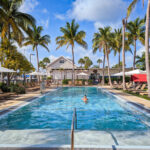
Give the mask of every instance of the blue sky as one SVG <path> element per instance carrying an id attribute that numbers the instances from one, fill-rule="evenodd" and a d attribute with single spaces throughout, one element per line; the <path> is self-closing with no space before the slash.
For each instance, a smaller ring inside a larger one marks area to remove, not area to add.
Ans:
<path id="1" fill-rule="evenodd" d="M 97 32 L 98 27 L 111 26 L 112 29 L 121 27 L 122 20 L 126 15 L 126 9 L 129 4 L 132 0 L 26 0 L 20 9 L 20 10 L 24 12 L 32 14 L 37 20 L 37 25 L 43 26 L 44 29 L 43 34 L 49 34 L 51 37 L 51 42 L 49 45 L 50 52 L 49 53 L 41 47 L 39 47 L 39 56 L 41 61 L 45 57 L 49 57 L 52 61 L 58 57 L 62 55 L 66 57 L 72 58 L 70 48 L 67 50 L 65 46 L 56 51 L 55 37 L 63 34 L 59 31 L 60 27 L 65 26 L 66 21 L 70 21 L 74 18 L 80 25 L 80 30 L 84 30 L 86 33 L 86 37 L 85 39 L 88 44 L 88 48 L 89 49 L 85 50 L 81 47 L 77 45 L 75 47 L 75 61 L 77 65 L 78 59 L 88 55 L 92 60 L 95 65 L 98 58 L 103 58 L 103 53 L 96 52 L 93 56 L 92 51 L 92 40 L 94 32 Z M 137 17 L 144 17 L 146 12 L 146 7 L 147 3 L 145 3 L 145 7 L 143 8 L 141 3 L 139 3 L 133 12 L 129 20 L 133 20 Z M 127 67 L 131 67 L 133 60 L 133 55 L 127 52 L 126 55 L 126 63 Z M 21 48 L 19 49 L 29 58 L 30 53 L 36 53 L 32 52 L 32 48 L 30 46 Z M 118 55 L 114 57 L 113 51 L 110 55 L 110 62 L 111 66 L 118 63 Z M 141 55 L 144 50 L 144 47 L 138 41 L 137 45 L 138 55 Z M 32 62 L 36 67 L 36 58 L 34 55 L 32 58 Z"/>

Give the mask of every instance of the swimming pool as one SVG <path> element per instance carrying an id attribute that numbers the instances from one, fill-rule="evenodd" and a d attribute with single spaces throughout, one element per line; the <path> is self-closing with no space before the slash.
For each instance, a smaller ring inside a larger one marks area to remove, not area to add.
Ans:
<path id="1" fill-rule="evenodd" d="M 43 97 L 39 98 L 31 103 L 19 109 L 14 112 L 9 114 L 0 120 L 0 129 L 7 130 L 13 130 L 36 129 L 49 129 L 64 130 L 68 130 L 71 128 L 71 124 L 73 112 L 73 109 L 76 108 L 77 112 L 77 130 L 89 130 L 112 131 L 149 131 L 150 128 L 148 124 L 150 123 L 150 118 L 130 107 L 127 103 L 118 99 L 112 95 L 103 91 L 104 90 L 94 87 L 64 87 L 52 92 L 51 92 Z M 81 99 L 83 98 L 84 94 L 86 94 L 88 98 L 88 103 L 84 103 Z"/>

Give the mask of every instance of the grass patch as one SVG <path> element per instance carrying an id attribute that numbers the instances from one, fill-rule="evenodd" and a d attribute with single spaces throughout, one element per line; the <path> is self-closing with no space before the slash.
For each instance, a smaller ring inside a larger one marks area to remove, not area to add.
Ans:
<path id="1" fill-rule="evenodd" d="M 133 93 L 133 92 L 126 90 L 125 91 L 121 89 L 115 88 L 115 90 L 121 90 L 121 91 L 132 95 L 135 96 L 146 99 L 146 100 L 150 100 L 150 97 L 149 99 L 148 95 L 143 95 L 143 96 L 137 93 Z"/>
<path id="2" fill-rule="evenodd" d="M 122 91 L 124 92 L 138 97 L 143 98 L 147 100 L 150 100 L 150 97 L 149 99 L 148 95 L 141 95 L 137 93 L 133 93 L 130 91 L 124 90 L 126 91 Z"/>

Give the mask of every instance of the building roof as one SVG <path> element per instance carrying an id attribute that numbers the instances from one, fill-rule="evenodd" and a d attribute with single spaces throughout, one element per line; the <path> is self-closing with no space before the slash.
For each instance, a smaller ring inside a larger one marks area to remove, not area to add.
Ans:
<path id="1" fill-rule="evenodd" d="M 69 66 L 68 62 L 72 64 L 72 60 L 63 56 L 61 56 L 55 60 L 49 64 L 48 64 L 47 68 L 51 66 L 57 62 L 57 61 L 61 59 L 65 59 L 67 61 L 65 63 L 59 66 L 59 68 L 67 69 L 71 69 L 72 67 Z M 74 64 L 75 68 L 77 68 L 76 64 L 75 66 Z M 56 67 L 56 69 L 57 69 L 57 68 Z"/>

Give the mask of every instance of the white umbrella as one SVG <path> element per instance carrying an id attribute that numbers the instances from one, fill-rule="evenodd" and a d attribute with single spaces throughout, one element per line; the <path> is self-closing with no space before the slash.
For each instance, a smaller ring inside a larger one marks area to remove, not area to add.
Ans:
<path id="1" fill-rule="evenodd" d="M 79 76 L 81 76 L 83 78 L 89 75 L 83 72 L 80 73 L 76 75 Z"/>
<path id="2" fill-rule="evenodd" d="M 125 75 L 128 76 L 136 74 L 145 74 L 146 72 L 147 71 L 143 71 L 139 69 L 135 69 L 137 70 L 128 71 L 130 72 L 125 72 Z M 111 76 L 123 76 L 123 72 L 121 72 L 119 73 L 114 74 Z"/>
<path id="3" fill-rule="evenodd" d="M 35 72 L 37 71 L 30 73 L 29 75 L 43 76 L 48 74 L 45 73 L 43 72 Z"/>
<path id="4" fill-rule="evenodd" d="M 12 69 L 5 68 L 0 66 L 0 72 L 3 73 L 1 72 L 8 73 L 12 73 L 17 72 Z"/>
<path id="5" fill-rule="evenodd" d="M 123 76 L 123 72 L 119 72 L 121 73 L 117 73 L 110 76 Z"/>
<path id="6" fill-rule="evenodd" d="M 83 72 L 80 73 L 76 75 L 81 76 L 87 76 L 89 75 Z"/>
<path id="7" fill-rule="evenodd" d="M 143 71 L 139 69 L 135 69 L 137 70 L 133 70 L 125 73 L 125 75 L 129 75 L 140 74 L 145 74 L 146 72 L 147 71 Z"/>

